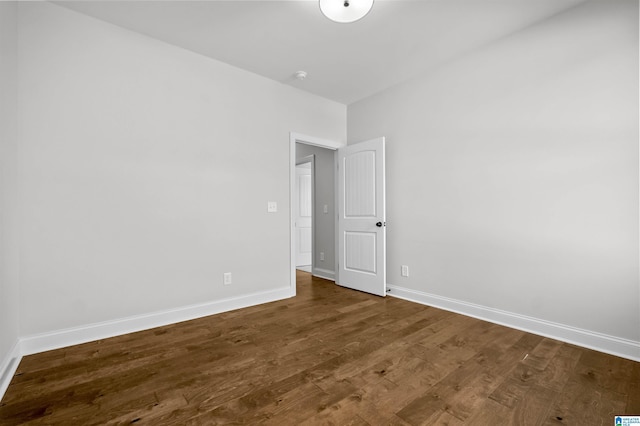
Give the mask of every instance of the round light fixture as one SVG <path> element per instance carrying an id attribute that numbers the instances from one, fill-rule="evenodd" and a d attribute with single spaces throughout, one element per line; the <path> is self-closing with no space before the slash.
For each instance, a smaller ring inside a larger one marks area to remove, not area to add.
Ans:
<path id="1" fill-rule="evenodd" d="M 367 15 L 372 8 L 374 0 L 319 0 L 320 11 L 329 19 L 335 22 L 342 23 L 349 23 L 357 21 Z"/>

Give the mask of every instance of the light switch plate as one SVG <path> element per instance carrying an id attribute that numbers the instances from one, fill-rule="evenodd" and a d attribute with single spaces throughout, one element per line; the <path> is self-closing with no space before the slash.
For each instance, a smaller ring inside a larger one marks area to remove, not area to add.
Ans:
<path id="1" fill-rule="evenodd" d="M 409 275 L 409 269 L 407 265 L 402 265 L 401 268 L 401 276 L 406 277 L 410 276 Z"/>
<path id="2" fill-rule="evenodd" d="M 232 282 L 232 276 L 231 272 L 226 272 L 228 273 L 223 273 L 223 285 L 230 285 Z"/>
<path id="3" fill-rule="evenodd" d="M 277 202 L 273 201 L 270 201 L 268 202 L 267 211 L 271 213 L 276 212 L 277 212 Z"/>

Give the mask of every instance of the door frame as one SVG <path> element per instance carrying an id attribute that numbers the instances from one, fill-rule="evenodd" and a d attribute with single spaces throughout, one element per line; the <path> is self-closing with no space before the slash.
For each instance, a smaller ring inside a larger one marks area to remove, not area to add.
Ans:
<path id="1" fill-rule="evenodd" d="M 311 268 L 312 272 L 315 264 L 315 256 L 314 243 L 316 238 L 315 231 L 315 160 L 315 155 L 311 154 L 299 160 L 296 160 L 296 167 L 308 163 L 310 164 L 311 180 L 311 187 L 310 189 L 311 195 Z M 296 197 L 295 191 L 297 191 L 296 184 L 297 186 L 297 175 L 294 183 L 294 195 L 293 200 L 295 203 Z M 295 230 L 295 221 L 296 217 L 295 210 L 292 203 L 292 207 L 294 226 Z M 297 252 L 296 255 L 296 259 L 295 263 L 297 264 Z M 296 239 L 294 233 L 294 243 Z"/>
<path id="2" fill-rule="evenodd" d="M 290 182 L 289 200 L 290 244 L 290 297 L 296 295 L 296 264 L 295 242 L 294 205 L 295 183 L 296 159 L 296 143 L 300 143 L 328 149 L 335 151 L 339 148 L 346 146 L 346 143 L 314 137 L 294 132 L 290 132 L 290 149 L 289 170 L 290 174 L 289 178 Z M 337 202 L 337 181 L 334 185 L 334 197 Z M 335 280 L 338 281 L 338 271 L 336 270 Z M 335 242 L 337 245 L 337 225 L 336 228 L 336 237 Z M 335 252 L 337 258 L 337 249 Z"/>

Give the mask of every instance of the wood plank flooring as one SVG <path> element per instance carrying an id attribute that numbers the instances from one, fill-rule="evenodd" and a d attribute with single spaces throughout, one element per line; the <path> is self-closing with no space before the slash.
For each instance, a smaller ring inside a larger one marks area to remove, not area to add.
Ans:
<path id="1" fill-rule="evenodd" d="M 610 425 L 615 415 L 640 415 L 640 363 L 628 360 L 391 297 L 381 298 L 345 289 L 305 273 L 298 273 L 298 295 L 294 298 L 145 331 L 24 357 L 0 406 L 0 425 L 92 425 L 115 424 L 181 425 L 247 424 L 290 425 Z"/>

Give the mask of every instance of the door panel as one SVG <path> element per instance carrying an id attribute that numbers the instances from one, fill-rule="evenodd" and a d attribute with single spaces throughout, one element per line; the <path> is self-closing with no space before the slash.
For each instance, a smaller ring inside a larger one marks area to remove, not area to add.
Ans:
<path id="1" fill-rule="evenodd" d="M 382 296 L 386 296 L 386 240 L 385 219 L 384 142 L 384 137 L 340 148 L 338 152 L 338 235 L 338 284 L 350 288 L 375 294 Z"/>
<path id="2" fill-rule="evenodd" d="M 365 273 L 376 274 L 376 252 L 377 246 L 376 241 L 377 237 L 375 233 L 367 232 L 348 232 L 345 232 L 345 259 L 344 266 L 346 270 L 361 272 Z"/>
<path id="3" fill-rule="evenodd" d="M 376 217 L 376 192 L 375 179 L 376 151 L 363 151 L 357 152 L 345 157 L 345 162 L 344 166 L 345 174 L 345 216 L 350 218 L 367 217 Z"/>

